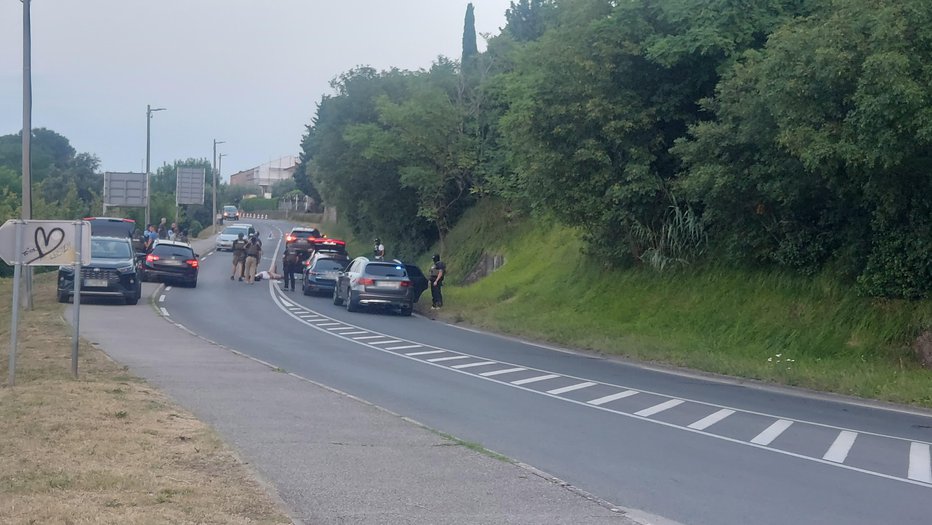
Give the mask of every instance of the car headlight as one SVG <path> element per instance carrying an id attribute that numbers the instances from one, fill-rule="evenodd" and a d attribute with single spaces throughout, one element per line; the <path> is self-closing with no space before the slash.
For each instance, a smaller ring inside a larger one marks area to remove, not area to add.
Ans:
<path id="1" fill-rule="evenodd" d="M 118 273 L 135 273 L 135 266 L 129 265 L 130 266 L 126 266 L 117 268 Z"/>

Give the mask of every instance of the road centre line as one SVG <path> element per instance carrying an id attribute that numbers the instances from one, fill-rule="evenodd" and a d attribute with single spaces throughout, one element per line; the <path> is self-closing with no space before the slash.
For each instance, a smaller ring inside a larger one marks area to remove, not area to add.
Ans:
<path id="1" fill-rule="evenodd" d="M 932 483 L 932 460 L 930 460 L 930 448 L 929 444 L 913 442 L 910 447 L 908 475 L 909 479 L 926 483 Z"/>
<path id="2" fill-rule="evenodd" d="M 846 431 L 841 431 L 838 435 L 833 443 L 823 457 L 823 459 L 843 464 L 857 437 L 857 433 Z"/>
<path id="3" fill-rule="evenodd" d="M 699 430 L 703 430 L 734 414 L 735 410 L 726 409 L 722 409 L 689 425 L 688 428 Z"/>
<path id="4" fill-rule="evenodd" d="M 469 356 L 453 356 L 451 357 L 445 357 L 429 359 L 426 361 L 433 363 L 439 362 L 443 362 L 455 360 L 468 359 L 471 357 Z"/>
<path id="5" fill-rule="evenodd" d="M 513 363 L 502 362 L 503 366 L 512 364 L 513 368 L 476 374 L 466 371 L 456 370 L 441 364 L 432 363 L 399 353 L 391 352 L 384 348 L 370 346 L 370 348 L 447 370 L 517 388 L 527 392 L 546 396 L 569 403 L 585 406 L 624 417 L 636 419 L 670 428 L 690 432 L 739 445 L 747 446 L 769 452 L 823 464 L 880 478 L 932 489 L 932 483 L 905 478 L 901 475 L 893 475 L 844 464 L 828 461 L 818 457 L 765 446 L 744 440 L 706 432 L 657 419 L 646 418 L 627 412 L 555 395 L 491 378 L 491 376 L 529 370 L 543 372 L 545 371 L 514 366 Z M 799 422 L 818 427 L 836 430 L 845 430 L 899 441 L 912 442 L 928 447 L 930 443 L 901 437 L 866 431 L 861 431 L 810 421 L 781 418 L 772 414 L 743 409 L 736 409 L 698 400 L 686 399 L 697 405 L 732 410 L 746 414 L 751 414 L 791 422 Z M 289 311 L 281 305 L 279 295 L 270 284 L 269 289 L 274 304 L 283 312 L 313 328 L 317 326 Z M 368 346 L 367 342 L 358 341 L 339 333 L 326 332 L 321 328 L 317 329 L 350 342 Z M 639 392 L 670 398 L 669 394 L 642 390 Z M 626 387 L 611 383 L 598 382 L 598 384 L 622 389 Z M 584 381 L 584 378 L 562 374 L 562 377 Z M 451 353 L 463 353 L 450 350 L 440 350 Z M 420 345 L 429 348 L 441 348 L 429 345 Z M 483 357 L 473 355 L 477 360 Z"/>
<path id="6" fill-rule="evenodd" d="M 442 350 L 435 350 L 431 351 L 425 351 L 409 353 L 408 353 L 404 355 L 411 357 L 427 355 L 438 354 L 443 353 L 447 353 L 446 351 Z"/>
<path id="7" fill-rule="evenodd" d="M 664 411 L 684 403 L 684 401 L 680 399 L 671 399 L 667 401 L 642 410 L 634 413 L 635 415 L 643 417 L 648 417 Z"/>
<path id="8" fill-rule="evenodd" d="M 783 419 L 779 419 L 772 424 L 750 441 L 752 443 L 766 446 L 771 443 L 788 428 L 792 425 L 793 422 Z"/>
<path id="9" fill-rule="evenodd" d="M 640 392 L 633 390 L 628 390 L 610 395 L 588 401 L 587 403 L 592 405 L 599 406 L 605 404 L 609 402 L 628 397 L 638 394 Z"/>
<path id="10" fill-rule="evenodd" d="M 483 377 L 491 377 L 499 375 L 518 372 L 527 370 L 527 368 L 519 367 L 514 368 L 505 369 L 487 372 L 478 374 Z"/>
<path id="11" fill-rule="evenodd" d="M 568 386 L 547 391 L 549 392 L 547 393 L 556 395 L 566 393 L 577 390 L 590 387 L 595 385 L 598 383 L 590 382 L 584 382 L 577 384 Z"/>
<path id="12" fill-rule="evenodd" d="M 548 374 L 510 382 L 515 385 L 523 385 L 547 380 L 560 377 L 559 375 L 555 374 Z"/>
<path id="13" fill-rule="evenodd" d="M 452 368 L 457 369 L 461 369 L 492 365 L 498 363 L 494 361 L 486 361 L 484 362 L 480 362 L 472 363 L 457 365 L 452 366 Z"/>
<path id="14" fill-rule="evenodd" d="M 403 350 L 422 347 L 422 345 L 403 345 L 405 346 L 400 346 L 386 347 L 386 350 Z"/>

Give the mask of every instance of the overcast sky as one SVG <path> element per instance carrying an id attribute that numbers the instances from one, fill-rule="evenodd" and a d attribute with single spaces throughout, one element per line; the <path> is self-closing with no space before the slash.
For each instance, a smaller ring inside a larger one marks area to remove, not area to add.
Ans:
<path id="1" fill-rule="evenodd" d="M 212 139 L 224 140 L 223 176 L 299 151 L 300 138 L 322 94 L 330 93 L 329 80 L 356 65 L 425 69 L 439 55 L 459 58 L 466 0 L 32 0 L 33 127 L 47 127 L 67 137 L 78 151 L 98 155 L 103 171 L 144 171 L 146 104 L 167 109 L 152 116 L 152 171 L 165 162 L 192 157 L 211 158 Z M 22 126 L 22 3 L 18 0 L 0 0 L 0 135 L 18 132 Z M 509 0 L 474 0 L 477 32 L 498 34 Z"/>

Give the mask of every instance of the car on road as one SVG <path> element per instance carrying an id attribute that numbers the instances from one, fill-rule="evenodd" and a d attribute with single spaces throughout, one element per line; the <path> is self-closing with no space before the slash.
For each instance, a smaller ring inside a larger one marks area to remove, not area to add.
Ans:
<path id="1" fill-rule="evenodd" d="M 373 306 L 396 309 L 403 315 L 408 316 L 412 314 L 415 297 L 415 288 L 404 265 L 396 261 L 375 261 L 365 257 L 358 257 L 352 261 L 346 269 L 338 275 L 332 296 L 333 304 L 346 306 L 347 311 L 354 312 L 366 306 Z"/>
<path id="2" fill-rule="evenodd" d="M 244 238 L 248 238 L 250 235 L 259 233 L 251 224 L 243 223 L 238 223 L 227 227 L 217 236 L 215 247 L 216 251 L 232 250 L 233 241 L 237 239 L 239 233 L 243 233 Z"/>
<path id="3" fill-rule="evenodd" d="M 338 277 L 341 271 L 345 269 L 349 261 L 348 257 L 328 254 L 316 254 L 307 260 L 306 264 L 303 270 L 303 275 L 302 290 L 304 295 L 321 294 L 332 294 Z"/>
<path id="4" fill-rule="evenodd" d="M 190 245 L 182 242 L 165 240 L 157 240 L 154 244 L 151 252 L 146 255 L 142 263 L 142 278 L 146 281 L 172 282 L 193 288 L 197 286 L 197 282 L 199 267 L 199 255 L 195 253 Z"/>
<path id="5" fill-rule="evenodd" d="M 321 232 L 317 229 L 312 227 L 294 227 L 289 233 L 285 235 L 285 250 L 291 249 L 297 251 L 302 262 L 306 261 L 314 247 L 314 241 L 322 236 Z"/>
<path id="6" fill-rule="evenodd" d="M 135 220 L 126 218 L 110 217 L 85 217 L 83 220 L 90 223 L 92 236 L 123 237 L 130 238 L 136 253 L 145 253 L 145 241 L 141 230 L 137 228 Z"/>
<path id="7" fill-rule="evenodd" d="M 223 207 L 222 220 L 226 221 L 227 220 L 238 221 L 240 218 L 240 213 L 237 207 L 232 205 L 227 205 Z"/>
<path id="8" fill-rule="evenodd" d="M 128 306 L 138 304 L 142 291 L 141 287 L 142 279 L 139 256 L 135 253 L 130 239 L 121 236 L 111 237 L 91 235 L 91 264 L 81 267 L 79 277 L 81 281 L 81 296 L 94 296 L 122 298 Z M 58 301 L 64 303 L 73 297 L 75 270 L 73 266 L 60 266 L 58 272 L 58 283 L 57 293 Z"/>

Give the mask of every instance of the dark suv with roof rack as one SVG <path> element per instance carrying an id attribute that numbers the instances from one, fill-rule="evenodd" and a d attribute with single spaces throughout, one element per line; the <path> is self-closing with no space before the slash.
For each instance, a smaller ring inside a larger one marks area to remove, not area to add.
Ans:
<path id="1" fill-rule="evenodd" d="M 411 279 L 404 264 L 399 261 L 373 261 L 366 257 L 358 257 L 352 261 L 346 269 L 338 275 L 333 294 L 333 303 L 338 306 L 345 304 L 347 311 L 352 312 L 358 311 L 364 306 L 377 306 L 398 309 L 402 315 L 411 316 L 413 309 L 413 304 L 417 299 L 415 284 Z"/>
<path id="2" fill-rule="evenodd" d="M 81 267 L 81 296 L 93 296 L 123 298 L 126 304 L 133 305 L 138 304 L 142 291 L 141 285 L 142 281 L 138 258 L 129 239 L 124 237 L 91 236 L 91 264 Z M 73 295 L 75 272 L 73 266 L 60 266 L 58 273 L 58 289 L 57 294 L 59 302 L 67 302 Z"/>

